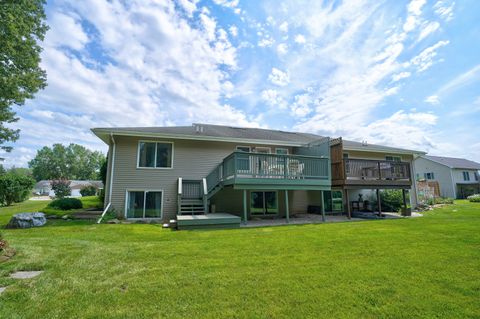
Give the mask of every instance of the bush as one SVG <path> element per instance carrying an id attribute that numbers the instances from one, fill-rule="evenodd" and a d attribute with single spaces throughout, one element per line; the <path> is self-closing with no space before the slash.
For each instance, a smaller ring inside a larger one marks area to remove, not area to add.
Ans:
<path id="1" fill-rule="evenodd" d="M 60 179 L 56 180 L 52 180 L 50 184 L 53 191 L 54 191 L 56 199 L 57 198 L 63 198 L 71 195 L 70 182 L 69 180 L 63 179 Z"/>
<path id="2" fill-rule="evenodd" d="M 78 209 L 83 208 L 83 204 L 82 203 L 79 199 L 75 198 L 60 198 L 62 199 L 57 199 L 49 203 L 47 207 L 63 210 Z"/>
<path id="3" fill-rule="evenodd" d="M 95 186 L 91 185 L 83 187 L 80 191 L 80 195 L 81 193 L 82 197 L 89 196 L 94 196 L 96 195 L 98 190 Z"/>
<path id="4" fill-rule="evenodd" d="M 429 205 L 442 204 L 453 204 L 455 199 L 451 198 L 435 197 L 437 198 L 431 198 L 427 200 L 427 204 Z"/>
<path id="5" fill-rule="evenodd" d="M 10 206 L 12 203 L 21 202 L 29 198 L 35 183 L 35 180 L 29 176 L 21 174 L 17 174 L 16 172 L 8 172 L 0 176 L 0 206 L 5 205 Z"/>
<path id="6" fill-rule="evenodd" d="M 467 199 L 471 202 L 473 202 L 480 203 L 480 194 L 473 194 L 475 195 L 468 196 Z"/>

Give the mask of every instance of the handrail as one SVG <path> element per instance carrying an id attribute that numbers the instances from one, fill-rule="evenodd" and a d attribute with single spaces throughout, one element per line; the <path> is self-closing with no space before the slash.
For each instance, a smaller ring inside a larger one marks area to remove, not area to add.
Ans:
<path id="1" fill-rule="evenodd" d="M 104 217 L 106 213 L 110 207 L 111 206 L 111 202 L 109 202 L 108 205 L 107 205 L 99 219 L 98 218 L 97 224 L 101 224 L 100 223 Z"/>
<path id="2" fill-rule="evenodd" d="M 178 195 L 182 195 L 182 179 L 180 176 L 178 179 Z"/>
<path id="3" fill-rule="evenodd" d="M 345 178 L 349 178 L 353 179 L 357 178 L 367 180 L 411 180 L 410 167 L 410 162 L 401 162 L 381 160 L 363 159 L 345 159 L 344 162 Z"/>
<path id="4" fill-rule="evenodd" d="M 206 178 L 202 178 L 203 193 L 202 198 L 203 199 L 204 213 L 207 214 L 208 212 L 208 203 L 207 194 L 208 196 L 207 183 Z"/>

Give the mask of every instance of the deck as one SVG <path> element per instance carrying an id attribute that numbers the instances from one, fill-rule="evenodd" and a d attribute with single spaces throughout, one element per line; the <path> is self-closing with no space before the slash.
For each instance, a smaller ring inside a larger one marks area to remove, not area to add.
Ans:
<path id="1" fill-rule="evenodd" d="M 198 215 L 177 215 L 177 229 L 181 230 L 198 229 L 215 229 L 236 228 L 240 228 L 241 218 L 238 216 L 226 213 L 210 213 L 212 214 Z"/>

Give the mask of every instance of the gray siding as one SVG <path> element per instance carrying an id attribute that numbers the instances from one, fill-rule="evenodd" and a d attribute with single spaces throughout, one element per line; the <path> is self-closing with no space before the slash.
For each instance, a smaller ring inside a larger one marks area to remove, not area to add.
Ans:
<path id="1" fill-rule="evenodd" d="M 177 182 L 179 177 L 186 179 L 200 179 L 205 177 L 227 156 L 235 150 L 237 143 L 216 142 L 183 140 L 165 140 L 120 136 L 115 136 L 116 148 L 111 204 L 119 216 L 124 216 L 125 210 L 126 191 L 129 189 L 134 190 L 163 190 L 163 219 L 167 220 L 175 217 L 177 209 Z M 138 143 L 140 141 L 160 141 L 173 142 L 173 167 L 169 169 L 137 168 L 137 159 Z M 217 194 L 225 193 L 224 207 L 218 206 L 216 211 L 226 210 L 235 214 L 242 206 L 241 190 L 234 192 L 240 194 L 239 201 L 235 194 L 233 201 L 229 201 L 229 191 L 223 190 Z M 253 145 L 244 142 L 241 146 L 264 147 L 264 145 Z M 284 196 L 279 195 L 280 204 L 284 203 Z M 265 146 L 271 148 L 272 153 L 276 151 L 274 146 Z M 284 211 L 284 207 L 280 205 L 281 211 Z"/>
<path id="2" fill-rule="evenodd" d="M 422 180 L 424 177 L 424 173 L 428 173 L 433 172 L 435 179 L 433 179 L 439 183 L 440 191 L 440 195 L 443 197 L 449 197 L 454 198 L 456 197 L 455 190 L 452 180 L 451 169 L 444 165 L 428 160 L 422 157 L 415 159 L 414 163 L 416 173 Z"/>

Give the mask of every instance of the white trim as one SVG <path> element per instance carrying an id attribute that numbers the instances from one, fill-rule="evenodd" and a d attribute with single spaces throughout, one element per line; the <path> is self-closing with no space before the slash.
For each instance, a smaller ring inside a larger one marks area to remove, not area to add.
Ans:
<path id="1" fill-rule="evenodd" d="M 408 154 L 406 155 L 419 154 L 426 155 L 426 152 L 417 151 L 409 150 L 402 150 L 400 149 L 396 150 L 380 148 L 374 149 L 369 149 L 366 147 L 345 147 L 345 145 L 343 145 L 343 150 L 350 151 L 361 151 L 368 152 L 397 154 Z"/>
<path id="2" fill-rule="evenodd" d="M 156 140 L 138 140 L 137 143 L 137 154 L 136 165 L 136 169 L 153 169 L 157 170 L 158 169 L 163 170 L 167 169 L 169 170 L 174 168 L 174 142 L 170 141 Z M 154 163 L 156 166 L 157 156 L 157 143 L 162 143 L 171 144 L 172 146 L 171 162 L 171 166 L 169 167 L 141 167 L 139 166 L 140 154 L 140 143 L 155 143 L 155 156 Z"/>
<path id="3" fill-rule="evenodd" d="M 111 164 L 111 168 L 109 184 L 109 204 L 111 203 L 112 199 L 112 190 L 113 186 L 114 168 L 115 162 L 116 144 L 113 135 L 114 134 L 111 134 L 111 138 L 113 146 L 112 149 Z"/>
<path id="4" fill-rule="evenodd" d="M 128 136 L 150 138 L 176 139 L 185 140 L 209 141 L 220 142 L 244 143 L 247 142 L 254 144 L 289 146 L 300 147 L 309 143 L 305 142 L 294 142 L 288 141 L 266 140 L 255 139 L 237 138 L 227 138 L 210 136 L 188 135 L 178 134 L 152 133 L 125 131 L 118 131 L 114 132 L 115 135 Z M 108 130 L 98 129 L 91 129 L 94 134 L 95 134 L 103 140 L 100 135 L 103 133 L 108 134 L 112 131 Z"/>
<path id="5" fill-rule="evenodd" d="M 242 151 L 238 149 L 241 148 L 247 148 L 250 150 L 247 152 L 251 152 L 251 148 L 250 146 L 240 145 L 236 145 L 235 150 L 238 151 Z"/>
<path id="6" fill-rule="evenodd" d="M 276 152 L 279 150 L 286 150 L 286 154 L 287 155 L 289 155 L 289 150 L 288 148 L 280 147 L 276 147 L 275 150 L 275 154 L 279 154 Z M 281 155 L 285 155 L 285 154 L 281 154 Z"/>
<path id="7" fill-rule="evenodd" d="M 164 194 L 164 190 L 162 189 L 126 189 L 125 194 L 125 202 L 124 213 L 125 219 L 130 220 L 146 220 L 163 219 L 163 214 Z M 146 192 L 161 192 L 161 202 L 160 213 L 160 217 L 154 217 L 132 218 L 128 218 L 127 216 L 128 200 L 128 193 L 131 192 L 143 192 L 144 194 L 143 216 L 145 216 Z"/>

